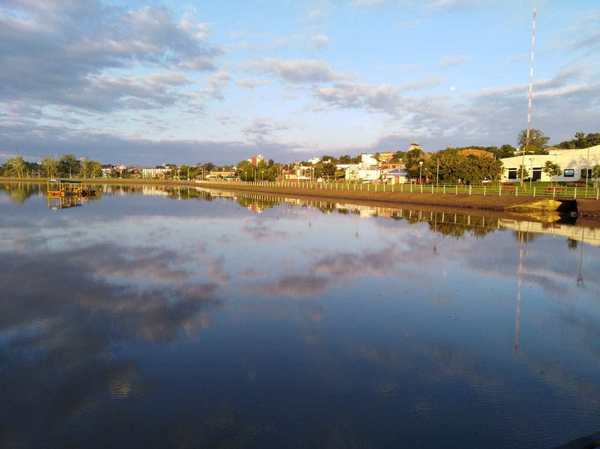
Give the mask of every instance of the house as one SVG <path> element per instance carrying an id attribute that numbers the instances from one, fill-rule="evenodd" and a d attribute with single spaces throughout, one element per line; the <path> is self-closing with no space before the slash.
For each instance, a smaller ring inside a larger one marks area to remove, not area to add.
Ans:
<path id="1" fill-rule="evenodd" d="M 105 164 L 101 166 L 102 177 L 109 178 L 112 174 L 114 169 L 113 165 L 107 164 Z"/>
<path id="2" fill-rule="evenodd" d="M 384 181 L 388 183 L 395 184 L 403 184 L 408 182 L 409 176 L 406 169 L 404 166 L 396 168 L 384 171 L 383 176 Z"/>
<path id="3" fill-rule="evenodd" d="M 321 158 L 317 157 L 313 157 L 307 161 L 309 164 L 314 165 L 319 164 L 317 163 L 321 162 Z"/>
<path id="4" fill-rule="evenodd" d="M 143 168 L 141 172 L 142 176 L 142 178 L 164 178 L 171 170 L 170 168 L 166 167 L 162 166 L 164 167 L 147 168 Z"/>
<path id="5" fill-rule="evenodd" d="M 523 165 L 533 181 L 572 182 L 585 181 L 592 177 L 592 171 L 593 167 L 600 164 L 600 145 L 582 149 L 564 149 L 552 148 L 548 149 L 549 154 L 545 155 L 527 154 L 508 158 L 500 159 L 503 164 L 502 182 L 519 182 L 521 165 Z M 559 166 L 561 171 L 561 175 L 551 177 L 543 172 L 547 160 Z"/>
<path id="6" fill-rule="evenodd" d="M 299 164 L 295 164 L 292 168 L 288 169 L 283 172 L 283 176 L 285 180 L 294 181 L 307 181 L 312 179 L 314 171 L 314 168 L 311 166 L 304 166 Z"/>
<path id="7" fill-rule="evenodd" d="M 355 164 L 338 164 L 337 168 L 341 168 L 342 165 L 345 167 L 345 179 L 348 181 L 375 181 L 381 179 L 381 170 L 379 167 L 379 161 L 375 158 L 373 154 L 367 153 L 361 155 L 361 163 Z"/>

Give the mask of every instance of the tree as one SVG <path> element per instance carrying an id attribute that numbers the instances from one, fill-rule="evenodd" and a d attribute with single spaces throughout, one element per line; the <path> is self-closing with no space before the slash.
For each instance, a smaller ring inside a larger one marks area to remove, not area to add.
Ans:
<path id="1" fill-rule="evenodd" d="M 100 163 L 96 161 L 84 159 L 81 163 L 81 168 L 80 173 L 83 178 L 94 178 L 102 176 L 102 167 Z"/>
<path id="2" fill-rule="evenodd" d="M 596 181 L 597 183 L 600 179 L 600 164 L 596 165 L 595 165 L 592 170 L 592 176 Z"/>
<path id="3" fill-rule="evenodd" d="M 336 167 L 332 162 L 324 162 L 323 165 L 322 172 L 322 176 L 327 179 L 335 179 Z"/>
<path id="4" fill-rule="evenodd" d="M 557 164 L 554 163 L 550 161 L 546 161 L 543 171 L 545 173 L 550 177 L 552 178 L 553 177 L 560 176 L 562 173 L 561 167 Z"/>
<path id="5" fill-rule="evenodd" d="M 520 165 L 519 169 L 518 170 L 518 175 L 517 175 L 519 180 L 523 181 L 529 178 L 529 173 L 527 169 L 524 165 Z"/>
<path id="6" fill-rule="evenodd" d="M 576 132 L 573 140 L 564 141 L 557 145 L 559 148 L 572 149 L 577 149 L 586 148 L 598 145 L 600 145 L 600 133 L 591 133 L 587 134 L 583 132 Z"/>
<path id="7" fill-rule="evenodd" d="M 44 157 L 41 161 L 41 166 L 44 176 L 51 178 L 57 176 L 58 172 L 58 162 L 54 158 L 47 156 L 49 157 Z"/>
<path id="8" fill-rule="evenodd" d="M 453 183 L 464 182 L 470 184 L 478 184 L 485 180 L 499 180 L 502 168 L 502 162 L 498 160 L 490 154 L 483 153 L 482 155 L 467 155 L 461 154 L 459 149 L 451 148 L 433 154 L 429 160 L 425 162 L 425 172 L 435 178 L 439 170 L 439 182 L 455 184 Z"/>
<path id="9" fill-rule="evenodd" d="M 415 148 L 407 151 L 404 160 L 407 172 L 411 178 L 418 178 L 420 174 L 426 177 L 426 174 L 421 170 L 421 166 L 420 162 L 425 162 L 426 158 L 424 151 L 419 148 Z"/>
<path id="10" fill-rule="evenodd" d="M 187 180 L 191 179 L 193 177 L 192 174 L 192 168 L 188 165 L 182 164 L 179 168 L 180 176 Z"/>
<path id="11" fill-rule="evenodd" d="M 16 156 L 16 157 L 9 159 L 6 164 L 9 174 L 18 177 L 16 178 L 21 178 L 25 177 L 26 164 L 22 156 Z"/>
<path id="12" fill-rule="evenodd" d="M 514 156 L 517 149 L 511 145 L 507 144 L 503 144 L 496 152 L 496 155 L 498 159 L 512 157 Z"/>
<path id="13" fill-rule="evenodd" d="M 537 129 L 531 129 L 530 132 L 529 139 L 527 139 L 527 129 L 520 131 L 518 138 L 518 143 L 520 148 L 527 153 L 540 154 L 546 154 L 545 147 L 549 139 L 541 130 Z"/>
<path id="14" fill-rule="evenodd" d="M 71 154 L 68 154 L 61 157 L 58 163 L 58 172 L 59 176 L 64 177 L 71 177 L 79 175 L 81 170 L 81 164 L 79 160 L 77 160 L 75 156 Z"/>
<path id="15" fill-rule="evenodd" d="M 256 169 L 248 160 L 244 160 L 239 162 L 237 166 L 238 175 L 242 181 L 246 181 L 248 182 L 256 180 Z"/>

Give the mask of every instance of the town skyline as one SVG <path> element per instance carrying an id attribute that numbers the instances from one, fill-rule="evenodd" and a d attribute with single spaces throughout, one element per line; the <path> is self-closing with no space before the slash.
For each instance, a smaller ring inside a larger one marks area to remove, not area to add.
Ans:
<path id="1" fill-rule="evenodd" d="M 553 143 L 568 139 L 575 131 L 592 132 L 600 119 L 600 108 L 597 102 L 600 86 L 599 43 L 600 8 L 590 0 L 565 3 L 554 1 L 496 3 L 485 1 L 428 1 L 424 2 L 372 0 L 235 3 L 229 6 L 191 2 L 156 3 L 140 1 L 30 2 L 12 0 L 0 6 L 1 62 L 5 69 L 0 77 L 0 160 L 20 154 L 29 159 L 69 153 L 104 162 L 147 165 L 211 161 L 217 164 L 235 163 L 256 152 L 287 163 L 325 154 L 338 155 L 401 149 L 416 141 L 429 151 L 448 147 L 516 145 L 516 133 L 526 126 L 528 58 L 531 11 L 534 6 L 538 9 L 538 25 L 533 126 L 545 130 Z M 274 18 L 268 30 L 262 25 L 265 12 Z"/>

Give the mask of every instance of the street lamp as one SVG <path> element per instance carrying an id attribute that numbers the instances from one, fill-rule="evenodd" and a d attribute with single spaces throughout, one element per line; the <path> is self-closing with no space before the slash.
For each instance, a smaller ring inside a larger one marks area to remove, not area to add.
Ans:
<path id="1" fill-rule="evenodd" d="M 423 160 L 419 161 L 419 184 L 422 184 L 422 172 Z"/>
<path id="2" fill-rule="evenodd" d="M 591 177 L 591 170 L 592 172 L 590 165 L 590 147 L 587 148 L 586 168 L 586 190 L 589 182 L 589 178 Z"/>
<path id="3" fill-rule="evenodd" d="M 531 172 L 529 175 L 530 185 L 530 191 L 532 190 L 532 186 L 533 172 L 533 158 L 530 157 L 529 160 L 530 165 L 529 170 L 530 168 Z"/>

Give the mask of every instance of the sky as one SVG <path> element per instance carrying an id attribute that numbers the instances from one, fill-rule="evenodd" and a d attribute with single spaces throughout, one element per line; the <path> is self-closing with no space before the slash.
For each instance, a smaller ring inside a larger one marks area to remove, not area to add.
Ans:
<path id="1" fill-rule="evenodd" d="M 431 151 L 451 146 L 516 144 L 518 132 L 527 126 L 527 90 L 532 9 L 538 9 L 533 126 L 545 132 L 554 144 L 572 137 L 576 131 L 600 132 L 600 3 L 596 0 L 518 0 L 240 0 L 140 1 L 98 0 L 0 0 L 0 159 L 19 154 L 31 159 L 70 152 L 105 162 L 150 165 L 164 163 L 235 163 L 257 152 L 278 161 L 306 159 L 316 155 L 405 150 L 412 141 Z"/>

